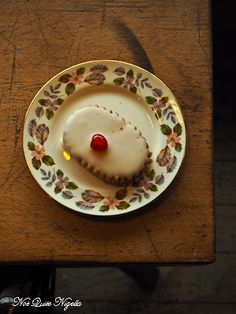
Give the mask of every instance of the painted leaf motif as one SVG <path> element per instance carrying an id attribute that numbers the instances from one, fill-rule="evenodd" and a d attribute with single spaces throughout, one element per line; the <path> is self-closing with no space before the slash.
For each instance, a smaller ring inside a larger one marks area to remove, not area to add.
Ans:
<path id="1" fill-rule="evenodd" d="M 48 177 L 46 176 L 41 178 L 43 180 L 48 180 Z"/>
<path id="2" fill-rule="evenodd" d="M 151 169 L 147 176 L 148 176 L 148 178 L 152 181 L 153 180 L 155 176 L 155 172 L 154 169 Z"/>
<path id="3" fill-rule="evenodd" d="M 35 110 L 35 112 L 38 118 L 39 116 L 39 118 L 42 117 L 44 115 L 44 111 L 43 107 L 37 107 Z"/>
<path id="4" fill-rule="evenodd" d="M 57 105 L 61 105 L 63 103 L 64 99 L 60 98 L 58 98 L 57 101 Z"/>
<path id="5" fill-rule="evenodd" d="M 182 150 L 182 144 L 180 143 L 176 143 L 175 148 L 176 151 L 179 152 Z"/>
<path id="6" fill-rule="evenodd" d="M 33 137 L 35 134 L 37 126 L 36 120 L 34 119 L 30 121 L 28 127 L 28 131 L 30 136 Z"/>
<path id="7" fill-rule="evenodd" d="M 138 187 L 137 192 L 141 193 L 145 193 L 144 189 L 140 188 L 139 189 Z M 138 194 L 136 193 L 133 194 L 138 196 Z"/>
<path id="8" fill-rule="evenodd" d="M 122 200 L 126 197 L 127 193 L 127 189 L 123 188 L 125 189 L 121 189 L 116 192 L 116 197 L 118 200 Z"/>
<path id="9" fill-rule="evenodd" d="M 86 77 L 84 81 L 92 85 L 102 85 L 105 79 L 105 76 L 100 72 L 96 73 L 98 72 L 94 72 L 92 73 Z"/>
<path id="10" fill-rule="evenodd" d="M 56 176 L 57 175 L 53 174 L 51 179 L 53 183 L 56 179 Z"/>
<path id="11" fill-rule="evenodd" d="M 101 207 L 100 205 L 99 211 L 104 212 L 108 211 L 109 210 L 109 206 L 102 205 Z"/>
<path id="12" fill-rule="evenodd" d="M 133 86 L 131 86 L 130 89 L 131 92 L 135 94 L 137 91 L 137 87 Z"/>
<path id="13" fill-rule="evenodd" d="M 32 164 L 35 169 L 38 170 L 39 169 L 41 165 L 41 161 L 40 160 L 36 160 L 35 156 L 32 160 Z"/>
<path id="14" fill-rule="evenodd" d="M 145 98 L 147 103 L 150 104 L 152 104 L 156 102 L 156 98 L 152 96 L 146 96 Z"/>
<path id="15" fill-rule="evenodd" d="M 62 170 L 58 169 L 56 173 L 58 177 L 59 176 L 63 177 L 64 176 L 64 172 L 63 174 Z"/>
<path id="16" fill-rule="evenodd" d="M 177 134 L 179 137 L 182 133 L 182 125 L 181 127 L 180 123 L 178 123 L 174 126 L 173 130 L 176 134 L 177 132 Z"/>
<path id="17" fill-rule="evenodd" d="M 156 192 L 158 190 L 156 185 L 152 183 L 150 185 L 150 190 L 154 192 Z"/>
<path id="18" fill-rule="evenodd" d="M 138 198 L 134 197 L 130 199 L 129 202 L 132 203 L 138 200 L 136 199 Z"/>
<path id="19" fill-rule="evenodd" d="M 55 91 L 55 90 L 59 89 L 61 85 L 61 83 L 57 83 L 54 88 L 54 93 Z"/>
<path id="20" fill-rule="evenodd" d="M 156 160 L 158 164 L 162 167 L 167 165 L 171 158 L 171 151 L 169 147 L 167 145 L 165 148 L 161 150 L 161 151 L 157 157 L 157 159 Z"/>
<path id="21" fill-rule="evenodd" d="M 127 73 L 127 77 L 129 78 L 133 78 L 134 74 L 133 70 L 131 68 Z"/>
<path id="22" fill-rule="evenodd" d="M 44 90 L 43 93 L 46 97 L 50 97 L 50 93 L 46 90 Z"/>
<path id="23" fill-rule="evenodd" d="M 49 134 L 49 128 L 44 124 L 39 124 L 37 128 L 35 134 L 38 141 L 42 146 L 47 139 Z"/>
<path id="24" fill-rule="evenodd" d="M 74 182 L 70 181 L 70 183 L 69 181 L 66 187 L 68 188 L 66 189 L 74 190 L 78 188 L 78 187 Z"/>
<path id="25" fill-rule="evenodd" d="M 89 203 L 96 203 L 102 201 L 104 198 L 101 194 L 92 190 L 85 190 L 81 195 L 83 200 Z"/>
<path id="26" fill-rule="evenodd" d="M 85 67 L 82 67 L 78 68 L 76 72 L 78 76 L 79 75 L 84 74 L 85 70 Z"/>
<path id="27" fill-rule="evenodd" d="M 136 77 L 138 80 L 141 79 L 142 75 L 142 73 L 140 72 L 136 74 L 138 75 Z"/>
<path id="28" fill-rule="evenodd" d="M 171 128 L 167 125 L 166 124 L 162 124 L 164 125 L 161 125 L 161 130 L 164 135 L 170 135 L 172 132 Z"/>
<path id="29" fill-rule="evenodd" d="M 71 191 L 66 190 L 62 192 L 62 197 L 65 199 L 69 199 L 73 198 L 73 195 Z"/>
<path id="30" fill-rule="evenodd" d="M 124 210 L 122 209 L 126 209 L 130 207 L 130 204 L 129 203 L 125 201 L 121 201 L 117 207 L 116 205 L 117 209 Z"/>
<path id="31" fill-rule="evenodd" d="M 166 115 L 168 110 L 168 108 L 165 108 L 163 111 L 163 115 Z"/>
<path id="32" fill-rule="evenodd" d="M 89 204 L 91 203 L 89 203 L 82 201 L 77 201 L 76 204 L 77 206 L 83 209 L 92 209 L 96 206 Z"/>
<path id="33" fill-rule="evenodd" d="M 171 115 L 171 121 L 175 124 L 176 123 L 176 119 L 175 115 Z"/>
<path id="34" fill-rule="evenodd" d="M 42 162 L 48 166 L 51 166 L 55 164 L 55 163 L 52 157 L 48 155 L 45 155 L 44 157 L 43 155 Z"/>
<path id="35" fill-rule="evenodd" d="M 160 185 L 164 183 L 164 175 L 162 174 L 157 176 L 156 175 L 155 182 L 157 185 Z"/>
<path id="36" fill-rule="evenodd" d="M 69 82 L 69 78 L 72 76 L 69 74 L 66 74 L 62 75 L 59 79 L 60 82 L 64 83 L 68 83 Z"/>
<path id="37" fill-rule="evenodd" d="M 61 83 L 57 83 L 54 88 L 53 85 L 50 85 L 50 90 L 52 93 L 56 93 L 56 94 L 60 92 L 57 90 L 61 85 Z"/>
<path id="38" fill-rule="evenodd" d="M 63 190 L 58 186 L 57 185 L 54 189 L 55 194 L 57 194 L 61 192 Z"/>
<path id="39" fill-rule="evenodd" d="M 47 176 L 46 171 L 44 169 L 40 169 L 41 174 L 45 176 Z"/>
<path id="40" fill-rule="evenodd" d="M 153 95 L 156 97 L 161 97 L 163 94 L 162 90 L 157 88 L 153 89 Z"/>
<path id="41" fill-rule="evenodd" d="M 164 104 L 166 104 L 167 103 L 169 98 L 168 97 L 167 95 L 166 97 L 162 97 L 160 101 Z"/>
<path id="42" fill-rule="evenodd" d="M 147 200 L 148 199 L 150 198 L 150 194 L 146 192 L 145 191 L 144 196 Z"/>
<path id="43" fill-rule="evenodd" d="M 152 183 L 149 184 L 149 188 L 152 192 L 156 192 L 158 190 L 156 185 Z"/>
<path id="44" fill-rule="evenodd" d="M 173 156 L 169 161 L 167 165 L 167 171 L 168 173 L 172 172 L 175 168 L 177 164 L 177 160 L 176 156 Z"/>
<path id="45" fill-rule="evenodd" d="M 54 112 L 48 109 L 46 109 L 46 116 L 48 120 L 51 120 L 53 118 L 54 114 Z"/>
<path id="46" fill-rule="evenodd" d="M 29 141 L 28 144 L 28 146 L 29 150 L 33 151 L 35 148 L 35 144 L 34 143 Z"/>
<path id="47" fill-rule="evenodd" d="M 98 72 L 102 73 L 108 70 L 107 66 L 102 64 L 98 64 L 94 66 L 89 70 L 91 71 L 95 73 L 95 72 L 98 73 L 100 73 Z"/>
<path id="48" fill-rule="evenodd" d="M 146 87 L 151 88 L 152 88 L 152 85 L 148 82 L 146 82 L 145 85 Z"/>
<path id="49" fill-rule="evenodd" d="M 75 85 L 72 83 L 68 83 L 66 86 L 65 91 L 68 96 L 74 92 L 75 90 Z"/>
<path id="50" fill-rule="evenodd" d="M 118 86 L 122 85 L 124 83 L 124 79 L 122 76 L 121 78 L 117 78 L 113 80 L 114 84 Z"/>
<path id="51" fill-rule="evenodd" d="M 116 73 L 116 75 L 120 76 L 125 74 L 125 69 L 123 67 L 119 67 L 117 68 L 116 68 L 114 72 Z"/>
<path id="52" fill-rule="evenodd" d="M 39 99 L 38 101 L 41 106 L 45 106 L 46 104 L 46 99 Z"/>

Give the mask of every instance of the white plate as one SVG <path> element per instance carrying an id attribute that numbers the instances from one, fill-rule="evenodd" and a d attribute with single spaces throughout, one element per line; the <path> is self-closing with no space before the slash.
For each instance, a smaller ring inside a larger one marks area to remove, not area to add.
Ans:
<path id="1" fill-rule="evenodd" d="M 152 74 L 138 66 L 120 61 L 108 60 L 96 60 L 75 65 L 56 75 L 41 88 L 32 101 L 27 111 L 25 118 L 23 141 L 23 147 L 26 161 L 31 173 L 43 190 L 60 203 L 71 209 L 88 214 L 106 216 L 123 214 L 135 210 L 148 204 L 160 195 L 169 185 L 176 175 L 183 160 L 186 142 L 186 132 L 183 118 L 180 108 L 174 95 L 162 81 Z M 65 154 L 62 148 L 62 137 L 64 124 L 68 117 L 75 109 L 84 107 L 93 103 L 114 110 L 141 130 L 149 145 L 153 161 L 150 171 L 138 186 L 118 187 L 105 183 L 86 170 L 73 159 L 67 160 L 69 156 Z"/>

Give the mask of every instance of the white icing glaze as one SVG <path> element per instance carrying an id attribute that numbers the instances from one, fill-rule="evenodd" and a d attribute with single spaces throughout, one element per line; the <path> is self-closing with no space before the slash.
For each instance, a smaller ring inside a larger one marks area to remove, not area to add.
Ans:
<path id="1" fill-rule="evenodd" d="M 118 115 L 118 114 L 97 106 L 89 106 L 78 110 L 71 114 L 66 122 L 63 137 L 63 143 L 65 150 L 69 152 L 73 158 L 81 159 L 84 165 L 88 164 L 93 168 L 99 169 L 100 171 L 108 176 L 121 176 L 130 177 L 139 173 L 144 166 L 149 154 L 148 147 L 145 139 L 137 129 L 130 123 L 125 121 L 126 120 Z M 97 152 L 90 148 L 91 140 L 94 134 L 101 134 L 107 139 L 108 145 L 108 149 L 103 152 Z"/>

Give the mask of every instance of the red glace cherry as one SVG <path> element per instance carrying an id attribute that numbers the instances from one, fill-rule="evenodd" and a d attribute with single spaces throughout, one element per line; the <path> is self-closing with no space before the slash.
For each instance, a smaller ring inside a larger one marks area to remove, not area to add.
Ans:
<path id="1" fill-rule="evenodd" d="M 93 135 L 90 145 L 91 148 L 96 151 L 105 151 L 107 149 L 108 145 L 106 138 L 102 135 L 100 134 L 96 134 L 94 135 Z"/>

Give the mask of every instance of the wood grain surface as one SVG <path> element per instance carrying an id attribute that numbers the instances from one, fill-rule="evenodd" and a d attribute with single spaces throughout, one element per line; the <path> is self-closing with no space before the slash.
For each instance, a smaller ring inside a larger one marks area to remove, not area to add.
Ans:
<path id="1" fill-rule="evenodd" d="M 0 70 L 0 146 L 1 150 L 0 175 L 0 262 L 108 263 L 139 262 L 169 263 L 192 262 L 210 262 L 214 260 L 214 233 L 212 177 L 212 111 L 211 88 L 211 57 L 209 7 L 209 0 L 163 0 L 109 1 L 91 0 L 69 1 L 56 0 L 26 1 L 21 0 L 7 1 L 0 0 Z M 173 90 L 181 105 L 186 121 L 188 134 L 186 157 L 178 177 L 163 197 L 146 209 L 124 217 L 109 219 L 93 219 L 68 210 L 51 199 L 41 190 L 28 171 L 23 155 L 22 146 L 22 135 L 24 115 L 31 100 L 40 87 L 50 78 L 60 71 L 74 64 L 93 59 L 117 59 L 137 64 L 155 73 Z"/>

